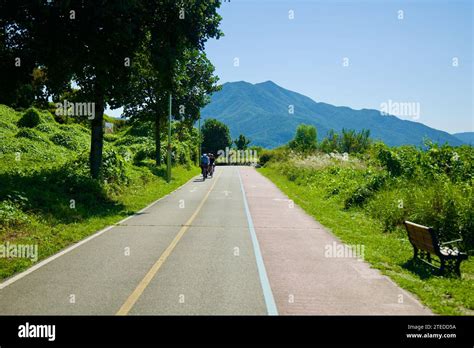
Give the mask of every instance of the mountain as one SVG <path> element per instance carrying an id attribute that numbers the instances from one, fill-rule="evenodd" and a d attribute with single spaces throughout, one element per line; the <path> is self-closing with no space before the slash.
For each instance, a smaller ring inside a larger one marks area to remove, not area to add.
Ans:
<path id="1" fill-rule="evenodd" d="M 229 126 L 233 140 L 241 133 L 252 139 L 252 145 L 259 145 L 265 147 L 276 147 L 286 143 L 293 138 L 297 126 L 302 123 L 317 126 L 318 138 L 322 139 L 331 128 L 338 132 L 344 128 L 357 130 L 370 129 L 372 138 L 379 139 L 392 146 L 407 144 L 421 145 L 425 136 L 440 143 L 448 143 L 454 145 L 460 145 L 464 142 L 446 132 L 431 128 L 420 123 L 404 120 L 390 115 L 382 116 L 378 110 L 365 109 L 355 110 L 345 106 L 340 107 L 321 102 L 316 102 L 308 97 L 281 87 L 271 81 L 255 84 L 242 81 L 223 84 L 222 89 L 211 96 L 211 103 L 201 110 L 202 119 L 216 118 Z M 294 109 L 294 113 L 290 113 L 291 105 Z"/>
<path id="2" fill-rule="evenodd" d="M 472 145 L 474 145 L 474 132 L 465 132 L 461 133 L 456 133 L 452 135 L 465 143 Z"/>

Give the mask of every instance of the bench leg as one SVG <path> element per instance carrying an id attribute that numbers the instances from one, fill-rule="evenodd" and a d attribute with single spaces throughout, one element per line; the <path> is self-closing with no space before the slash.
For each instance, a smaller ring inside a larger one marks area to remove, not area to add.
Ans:
<path id="1" fill-rule="evenodd" d="M 440 259 L 441 264 L 440 269 L 439 268 L 441 274 L 444 273 L 445 267 L 445 259 L 443 258 Z"/>
<path id="2" fill-rule="evenodd" d="M 418 249 L 414 247 L 414 259 L 415 261 L 418 257 Z"/>
<path id="3" fill-rule="evenodd" d="M 457 260 L 456 258 L 455 269 L 455 273 L 460 277 L 461 277 L 460 266 L 460 265 L 462 261 L 459 257 Z"/>

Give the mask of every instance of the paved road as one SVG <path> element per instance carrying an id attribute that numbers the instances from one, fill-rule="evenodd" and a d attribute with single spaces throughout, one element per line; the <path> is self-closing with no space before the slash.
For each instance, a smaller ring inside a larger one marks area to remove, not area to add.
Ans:
<path id="1" fill-rule="evenodd" d="M 289 205 L 287 199 L 274 185 L 250 167 L 218 167 L 214 178 L 203 182 L 198 177 L 136 215 L 60 253 L 0 285 L 0 314 L 116 314 L 120 315 L 163 314 L 422 314 L 431 313 L 413 298 L 365 263 L 352 258 L 329 258 L 324 255 L 325 246 L 340 242 L 299 208 Z"/>

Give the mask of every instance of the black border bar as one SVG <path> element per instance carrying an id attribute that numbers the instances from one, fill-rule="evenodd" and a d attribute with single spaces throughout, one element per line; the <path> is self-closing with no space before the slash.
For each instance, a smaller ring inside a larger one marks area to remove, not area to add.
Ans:
<path id="1" fill-rule="evenodd" d="M 125 344 L 129 345 L 146 344 L 260 344 L 284 344 L 291 345 L 300 344 L 349 345 L 371 344 L 406 345 L 423 345 L 436 346 L 441 345 L 474 347 L 474 325 L 473 317 L 447 316 L 128 316 L 124 317 L 110 316 L 0 316 L 0 344 L 2 348 L 16 346 L 49 346 L 69 344 Z M 55 325 L 55 340 L 51 342 L 46 338 L 22 338 L 18 336 L 19 326 L 28 323 L 38 325 Z M 406 334 L 420 334 L 426 336 L 421 338 L 408 338 Z M 439 334 L 455 335 L 457 337 L 435 338 Z"/>

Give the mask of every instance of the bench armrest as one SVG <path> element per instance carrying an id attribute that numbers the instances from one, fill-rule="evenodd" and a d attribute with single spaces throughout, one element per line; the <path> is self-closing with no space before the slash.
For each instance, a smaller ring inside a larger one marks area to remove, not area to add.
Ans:
<path id="1" fill-rule="evenodd" d="M 440 243 L 440 245 L 452 244 L 454 243 L 461 242 L 463 241 L 462 237 L 461 239 L 458 239 L 446 242 Z"/>

